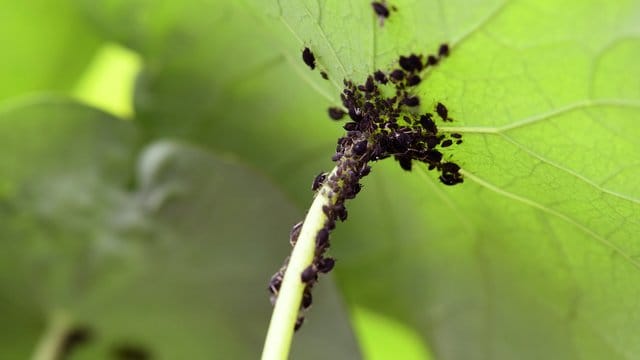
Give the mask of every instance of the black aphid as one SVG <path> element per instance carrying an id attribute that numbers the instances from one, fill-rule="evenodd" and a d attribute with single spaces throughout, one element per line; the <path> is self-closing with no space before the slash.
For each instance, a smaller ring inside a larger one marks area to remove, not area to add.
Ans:
<path id="1" fill-rule="evenodd" d="M 441 165 L 442 174 L 439 178 L 443 184 L 448 185 L 454 185 L 458 183 L 462 183 L 463 181 L 461 174 L 459 173 L 460 167 L 454 163 L 448 162 Z"/>
<path id="2" fill-rule="evenodd" d="M 269 292 L 273 295 L 277 295 L 280 289 L 282 282 L 283 276 L 282 272 L 279 271 L 271 277 L 268 288 Z"/>
<path id="3" fill-rule="evenodd" d="M 440 139 L 436 136 L 434 135 L 430 135 L 425 138 L 425 142 L 427 146 L 429 149 L 433 149 L 435 147 L 440 143 Z"/>
<path id="4" fill-rule="evenodd" d="M 312 185 L 312 189 L 313 191 L 317 191 L 322 186 L 326 179 L 327 175 L 328 174 L 324 172 L 320 172 L 314 179 Z"/>
<path id="5" fill-rule="evenodd" d="M 374 78 L 378 83 L 385 84 L 389 81 L 388 80 L 386 76 L 381 70 L 377 70 L 374 74 Z"/>
<path id="6" fill-rule="evenodd" d="M 432 114 L 428 113 L 423 115 L 422 115 L 419 120 L 421 126 L 426 130 L 428 134 L 436 134 L 437 132 L 437 128 L 433 120 L 432 119 Z"/>
<path id="7" fill-rule="evenodd" d="M 335 214 L 335 215 L 339 220 L 344 222 L 347 218 L 348 213 L 344 205 L 343 203 L 334 205 L 333 213 Z"/>
<path id="8" fill-rule="evenodd" d="M 294 331 L 296 331 L 300 329 L 303 324 L 305 319 L 304 316 L 298 316 L 298 318 L 296 320 L 294 327 Z"/>
<path id="9" fill-rule="evenodd" d="M 321 71 L 320 74 L 323 79 L 328 80 L 329 80 L 328 74 L 324 71 Z"/>
<path id="10" fill-rule="evenodd" d="M 439 163 L 442 159 L 443 154 L 436 150 L 431 150 L 426 153 L 425 160 L 430 163 Z"/>
<path id="11" fill-rule="evenodd" d="M 301 305 L 303 309 L 308 309 L 312 304 L 312 295 L 308 287 L 306 287 L 303 293 Z"/>
<path id="12" fill-rule="evenodd" d="M 400 56 L 399 61 L 399 65 L 405 70 L 409 72 L 418 71 L 422 70 L 423 66 L 422 61 L 419 56 L 418 56 L 414 54 L 410 54 L 412 55 L 406 57 L 404 56 Z"/>
<path id="13" fill-rule="evenodd" d="M 304 283 L 308 284 L 316 280 L 317 278 L 317 270 L 313 264 L 311 265 L 310 265 L 302 271 L 301 276 L 301 281 Z"/>
<path id="14" fill-rule="evenodd" d="M 300 221 L 292 227 L 290 234 L 290 243 L 293 247 L 295 245 L 299 236 L 303 223 L 304 222 Z"/>
<path id="15" fill-rule="evenodd" d="M 391 80 L 396 82 L 400 81 L 405 78 L 404 77 L 405 73 L 401 70 L 400 69 L 396 69 L 389 74 L 389 76 L 391 79 Z"/>
<path id="16" fill-rule="evenodd" d="M 115 359 L 140 360 L 146 360 L 154 358 L 153 354 L 148 350 L 138 345 L 134 344 L 124 343 L 126 344 L 121 344 L 113 348 L 112 352 L 108 358 Z"/>
<path id="17" fill-rule="evenodd" d="M 336 120 L 340 120 L 344 117 L 345 113 L 341 108 L 335 107 L 331 107 L 328 109 L 328 113 L 331 119 Z"/>
<path id="18" fill-rule="evenodd" d="M 448 139 L 444 141 L 441 144 L 442 147 L 445 148 L 443 147 L 448 147 L 452 145 L 453 144 L 452 140 Z"/>
<path id="19" fill-rule="evenodd" d="M 413 97 L 408 97 L 403 99 L 403 104 L 404 104 L 410 107 L 418 106 L 419 104 L 419 98 L 416 96 L 411 96 Z"/>
<path id="20" fill-rule="evenodd" d="M 305 47 L 305 48 L 302 53 L 302 58 L 305 64 L 311 68 L 312 70 L 315 69 L 315 57 L 314 55 L 308 47 Z"/>
<path id="21" fill-rule="evenodd" d="M 355 143 L 352 149 L 354 154 L 358 156 L 360 156 L 364 154 L 366 152 L 367 148 L 367 141 L 365 140 L 363 140 L 359 142 Z"/>
<path id="22" fill-rule="evenodd" d="M 429 55 L 427 59 L 426 65 L 427 64 L 429 66 L 433 66 L 437 65 L 438 61 L 438 60 L 435 56 L 431 55 Z"/>
<path id="23" fill-rule="evenodd" d="M 441 104 L 443 103 L 438 102 L 435 109 L 437 113 L 443 120 L 443 121 L 447 121 L 448 117 L 448 110 L 445 105 Z"/>
<path id="24" fill-rule="evenodd" d="M 320 229 L 316 237 L 316 247 L 318 248 L 322 248 L 326 246 L 328 244 L 329 240 L 329 231 L 325 228 L 321 228 L 323 229 Z"/>
<path id="25" fill-rule="evenodd" d="M 344 129 L 348 131 L 352 131 L 357 130 L 358 126 L 358 124 L 354 122 L 347 122 L 343 127 Z"/>
<path id="26" fill-rule="evenodd" d="M 358 122 L 362 120 L 362 116 L 359 110 L 353 107 L 350 107 L 348 111 L 350 118 L 356 122 Z"/>
<path id="27" fill-rule="evenodd" d="M 380 18 L 384 18 L 385 19 L 389 17 L 390 13 L 388 9 L 384 4 L 380 2 L 375 1 L 371 3 L 371 4 L 374 11 Z"/>
<path id="28" fill-rule="evenodd" d="M 458 139 L 462 138 L 462 135 L 458 133 L 453 133 L 452 132 L 451 137 Z"/>
<path id="29" fill-rule="evenodd" d="M 326 257 L 319 260 L 317 265 L 318 271 L 322 273 L 326 273 L 330 272 L 333 268 L 335 264 L 335 259 L 334 259 L 330 257 Z"/>
<path id="30" fill-rule="evenodd" d="M 458 140 L 457 139 L 456 144 L 460 144 L 464 141 L 462 140 Z"/>
<path id="31" fill-rule="evenodd" d="M 438 53 L 440 57 L 446 57 L 449 55 L 450 51 L 449 46 L 447 43 L 444 43 L 440 45 Z"/>
<path id="32" fill-rule="evenodd" d="M 407 156 L 396 156 L 396 160 L 398 161 L 401 168 L 406 171 L 411 171 L 412 167 L 412 161 L 411 157 Z"/>
<path id="33" fill-rule="evenodd" d="M 418 85 L 421 81 L 421 78 L 417 75 L 412 75 L 408 77 L 406 82 L 407 86 L 414 86 Z"/>
<path id="34" fill-rule="evenodd" d="M 62 340 L 59 348 L 58 353 L 60 359 L 69 358 L 72 353 L 79 347 L 87 343 L 93 339 L 93 333 L 88 327 L 82 326 L 71 328 Z"/>

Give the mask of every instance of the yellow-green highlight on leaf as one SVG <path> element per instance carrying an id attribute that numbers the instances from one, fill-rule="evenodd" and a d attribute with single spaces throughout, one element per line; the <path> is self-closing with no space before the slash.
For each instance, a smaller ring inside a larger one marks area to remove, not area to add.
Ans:
<path id="1" fill-rule="evenodd" d="M 136 76 L 140 71 L 142 64 L 140 56 L 134 52 L 117 44 L 107 43 L 101 47 L 76 85 L 73 93 L 76 98 L 120 117 L 129 118 L 133 117 L 133 95 Z"/>
<path id="2" fill-rule="evenodd" d="M 382 314 L 371 311 L 363 307 L 353 307 L 351 317 L 353 325 L 357 333 L 363 355 L 366 360 L 385 360 L 392 359 L 415 360 L 431 360 L 430 351 L 418 333 L 404 324 L 394 320 Z"/>

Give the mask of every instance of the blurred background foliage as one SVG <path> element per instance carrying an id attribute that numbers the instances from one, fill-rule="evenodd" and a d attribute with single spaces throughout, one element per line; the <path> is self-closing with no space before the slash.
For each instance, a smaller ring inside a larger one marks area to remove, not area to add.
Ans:
<path id="1" fill-rule="evenodd" d="M 320 170 L 327 170 L 341 127 L 327 120 L 326 107 L 338 102 L 338 89 L 304 67 L 298 53 L 309 41 L 336 84 L 344 75 L 359 80 L 368 72 L 370 35 L 379 25 L 367 1 L 289 1 L 147 0 L 0 0 L 0 150 L 0 320 L 0 359 L 55 359 L 71 333 L 84 334 L 87 340 L 65 355 L 64 359 L 252 359 L 259 356 L 271 309 L 265 285 L 289 252 L 288 233 L 311 202 L 310 182 Z M 553 121 L 498 137 L 479 133 L 466 135 L 460 155 L 464 168 L 494 184 L 466 179 L 464 186 L 444 190 L 431 173 L 404 173 L 391 163 L 376 164 L 361 196 L 350 207 L 350 220 L 335 231 L 332 253 L 339 259 L 335 273 L 320 282 L 308 320 L 294 342 L 293 359 L 429 359 L 432 350 L 441 359 L 635 358 L 640 352 L 634 335 L 640 328 L 636 291 L 640 282 L 636 264 L 638 219 L 637 156 L 639 79 L 638 6 L 631 0 L 604 5 L 597 2 L 569 1 L 558 11 L 553 1 L 515 3 L 450 1 L 438 10 L 437 2 L 405 0 L 374 41 L 372 62 L 387 67 L 400 53 L 433 51 L 442 40 L 458 41 L 486 19 L 496 20 L 459 48 L 460 55 L 430 75 L 423 101 L 435 93 L 451 102 L 460 126 L 502 126 L 548 112 Z M 615 99 L 625 106 L 570 113 L 559 111 L 584 100 Z M 562 164 L 596 183 L 593 167 L 610 178 L 590 187 L 563 171 Z M 593 200 L 596 210 L 563 203 L 572 198 Z M 328 13 L 317 25 L 312 20 L 322 9 Z M 458 22 L 446 23 L 443 14 L 456 14 Z M 330 39 L 339 45 L 337 52 L 325 46 Z M 542 201 L 538 208 L 520 197 Z M 616 143 L 604 149 L 591 143 Z M 609 187 L 628 196 L 622 201 Z M 598 241 L 612 237 L 613 246 Z"/>
<path id="2" fill-rule="evenodd" d="M 0 204 L 2 249 L 0 253 L 0 316 L 7 327 L 0 332 L 0 359 L 56 359 L 61 353 L 59 346 L 69 334 L 83 333 L 87 341 L 63 356 L 67 359 L 141 358 L 158 359 L 251 359 L 259 355 L 271 309 L 266 289 L 270 275 L 277 270 L 289 251 L 287 235 L 291 225 L 303 215 L 303 203 L 296 204 L 293 195 L 283 192 L 269 175 L 244 159 L 247 152 L 258 158 L 264 147 L 276 146 L 284 152 L 305 139 L 279 137 L 279 127 L 266 121 L 284 112 L 285 97 L 263 84 L 264 69 L 287 74 L 280 56 L 245 25 L 253 21 L 241 8 L 217 2 L 79 1 L 39 0 L 26 2 L 0 1 L 0 39 L 5 49 L 0 60 L 0 143 L 3 149 L 0 164 Z M 322 284 L 311 324 L 295 343 L 294 356 L 301 358 L 352 358 L 360 356 L 343 303 L 330 280 Z M 254 139 L 222 126 L 223 121 L 241 122 L 262 113 L 265 118 L 263 129 L 247 127 Z M 307 104 L 314 104 L 313 95 L 294 77 L 282 91 L 307 93 Z M 297 196 L 309 201 L 308 172 Z M 246 100 L 270 91 L 272 96 L 250 104 Z M 322 117 L 322 111 L 304 110 L 302 116 Z"/>

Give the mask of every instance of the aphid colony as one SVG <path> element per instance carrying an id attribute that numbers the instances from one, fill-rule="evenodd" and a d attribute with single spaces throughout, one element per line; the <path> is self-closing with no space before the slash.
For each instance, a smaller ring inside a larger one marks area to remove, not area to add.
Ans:
<path id="1" fill-rule="evenodd" d="M 327 220 L 316 235 L 315 254 L 313 261 L 300 275 L 300 280 L 306 284 L 295 329 L 302 325 L 305 311 L 312 305 L 311 289 L 317 281 L 319 273 L 328 273 L 335 266 L 335 259 L 324 256 L 330 245 L 330 234 L 338 220 L 343 221 L 347 220 L 346 200 L 353 199 L 361 190 L 360 180 L 371 172 L 370 162 L 393 157 L 403 170 L 411 171 L 414 161 L 425 163 L 428 170 L 440 171 L 439 180 L 446 185 L 454 185 L 463 182 L 457 163 L 443 160 L 444 156 L 440 150 L 462 142 L 462 135 L 457 133 L 447 136 L 439 132 L 434 120 L 435 114 L 444 122 L 451 121 L 447 107 L 439 101 L 434 108 L 435 113 L 418 113 L 417 108 L 420 104 L 420 98 L 410 92 L 411 88 L 421 83 L 421 72 L 437 63 L 449 54 L 448 44 L 441 44 L 437 55 L 422 56 L 414 54 L 399 57 L 398 68 L 386 73 L 379 70 L 368 76 L 363 84 L 357 85 L 346 79 L 341 97 L 343 107 L 332 107 L 328 109 L 329 118 L 338 121 L 348 116 L 349 120 L 343 126 L 347 133 L 337 141 L 336 152 L 331 159 L 337 163 L 336 168 L 331 174 L 322 172 L 315 177 L 311 187 L 313 191 L 320 192 L 330 201 L 323 208 Z M 289 259 L 271 279 L 269 286 L 272 302 L 276 299 Z M 302 56 L 305 63 L 311 68 L 315 68 L 315 57 L 309 49 L 305 48 Z M 290 236 L 290 244 L 294 246 L 304 223 L 300 222 L 293 226 Z M 377 13 L 380 8 L 374 5 Z"/>

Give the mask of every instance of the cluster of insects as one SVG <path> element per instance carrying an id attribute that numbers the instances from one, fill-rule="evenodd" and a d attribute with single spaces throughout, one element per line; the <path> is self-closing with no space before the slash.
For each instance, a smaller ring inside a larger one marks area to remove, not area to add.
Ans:
<path id="1" fill-rule="evenodd" d="M 316 235 L 316 247 L 313 262 L 300 275 L 300 280 L 306 284 L 295 329 L 303 324 L 305 311 L 312 305 L 311 289 L 317 281 L 319 273 L 328 273 L 335 266 L 335 258 L 324 256 L 330 245 L 330 235 L 337 221 L 345 221 L 347 217 L 346 200 L 355 198 L 362 188 L 360 181 L 372 171 L 369 163 L 393 157 L 403 170 L 411 171 L 415 162 L 425 163 L 427 169 L 440 172 L 439 179 L 444 185 L 454 185 L 464 182 L 458 165 L 450 160 L 445 160 L 442 149 L 462 143 L 462 135 L 457 133 L 446 135 L 438 131 L 435 121 L 451 122 L 448 108 L 441 102 L 436 103 L 432 112 L 419 112 L 420 98 L 410 90 L 422 82 L 422 72 L 436 65 L 450 54 L 450 47 L 446 44 L 441 44 L 436 54 L 426 56 L 414 54 L 398 57 L 398 67 L 387 72 L 378 70 L 368 76 L 363 84 L 356 84 L 349 80 L 344 80 L 344 89 L 341 95 L 342 107 L 332 107 L 328 109 L 329 118 L 337 121 L 348 118 L 343 127 L 347 133 L 338 139 L 335 153 L 331 159 L 338 164 L 331 174 L 322 172 L 314 178 L 311 189 L 322 194 L 329 202 L 322 208 L 326 216 L 326 221 Z M 271 279 L 269 286 L 272 302 L 276 300 L 289 259 Z M 303 62 L 313 70 L 316 66 L 316 58 L 307 46 L 302 53 Z M 382 2 L 373 2 L 372 6 L 376 14 L 383 19 L 389 16 L 389 9 Z M 293 226 L 290 236 L 290 244 L 294 246 L 304 223 L 300 222 Z M 329 78 L 323 71 L 323 78 Z"/>
<path id="2" fill-rule="evenodd" d="M 422 56 L 414 54 L 399 57 L 399 68 L 386 73 L 379 70 L 368 76 L 364 84 L 356 85 L 349 81 L 344 82 L 345 88 L 341 96 L 343 107 L 332 107 L 328 109 L 329 118 L 340 120 L 348 116 L 350 120 L 344 126 L 347 135 L 338 140 L 338 147 L 333 157 L 334 161 L 344 158 L 345 154 L 352 153 L 361 162 L 375 161 L 393 157 L 404 170 L 411 171 L 413 161 L 424 162 L 429 170 L 440 171 L 439 180 L 446 185 L 453 185 L 463 182 L 458 165 L 450 161 L 445 161 L 441 149 L 462 143 L 462 135 L 457 133 L 447 135 L 439 133 L 435 121 L 437 115 L 443 122 L 453 121 L 446 106 L 439 101 L 434 107 L 434 112 L 421 113 L 417 111 L 420 101 L 419 97 L 411 93 L 410 89 L 421 82 L 420 73 L 427 68 L 435 65 L 450 53 L 448 44 L 441 44 L 437 55 Z"/>

